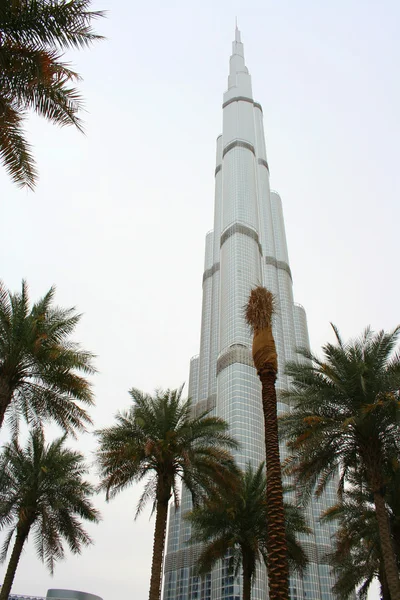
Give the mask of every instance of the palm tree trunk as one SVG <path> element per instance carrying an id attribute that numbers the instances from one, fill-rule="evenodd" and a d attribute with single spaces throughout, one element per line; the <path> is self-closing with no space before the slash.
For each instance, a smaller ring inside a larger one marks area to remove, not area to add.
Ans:
<path id="1" fill-rule="evenodd" d="M 243 575 L 243 581 L 242 600 L 251 600 L 251 573 L 252 569 L 246 556 L 246 552 L 242 550 Z"/>
<path id="2" fill-rule="evenodd" d="M 380 560 L 380 564 L 379 568 L 378 577 L 380 583 L 381 599 L 382 600 L 391 600 L 391 598 L 389 590 L 387 583 L 384 566 L 383 565 L 382 560 Z"/>
<path id="3" fill-rule="evenodd" d="M 386 579 L 390 594 L 392 600 L 400 600 L 400 583 L 394 550 L 391 537 L 389 521 L 384 498 L 379 491 L 374 491 L 374 501 L 379 532 L 381 548 L 385 571 Z"/>
<path id="4" fill-rule="evenodd" d="M 154 538 L 150 588 L 149 600 L 160 600 L 161 586 L 162 566 L 165 543 L 169 495 L 166 501 L 165 497 L 157 500 L 156 511 L 156 520 Z"/>
<path id="5" fill-rule="evenodd" d="M 11 589 L 24 544 L 27 538 L 29 532 L 30 526 L 27 528 L 21 528 L 17 527 L 17 532 L 12 552 L 3 583 L 0 593 L 0 600 L 8 600 Z"/>
<path id="6" fill-rule="evenodd" d="M 0 429 L 1 429 L 4 419 L 6 411 L 11 402 L 12 398 L 12 394 L 10 391 L 9 387 L 2 377 L 0 377 Z"/>
<path id="7" fill-rule="evenodd" d="M 287 556 L 287 545 L 286 541 L 282 483 L 278 434 L 276 391 L 275 387 L 276 373 L 273 369 L 267 367 L 259 370 L 258 374 L 262 385 L 262 399 L 264 416 L 267 478 L 266 496 L 267 500 L 267 563 L 270 600 L 289 600 L 289 574 Z"/>

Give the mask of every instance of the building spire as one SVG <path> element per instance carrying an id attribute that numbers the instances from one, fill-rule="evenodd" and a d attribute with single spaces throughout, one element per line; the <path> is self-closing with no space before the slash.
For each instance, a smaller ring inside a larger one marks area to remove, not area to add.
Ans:
<path id="1" fill-rule="evenodd" d="M 228 89 L 235 88 L 238 95 L 251 96 L 251 85 L 250 78 L 247 67 L 245 65 L 243 44 L 241 40 L 241 36 L 236 17 L 235 22 L 235 37 L 232 46 L 232 54 L 230 60 L 230 69 L 228 81 Z M 239 87 L 241 91 L 239 94 Z"/>
<path id="2" fill-rule="evenodd" d="M 241 35 L 239 30 L 238 27 L 237 17 L 235 17 L 235 41 L 240 43 L 241 41 Z"/>

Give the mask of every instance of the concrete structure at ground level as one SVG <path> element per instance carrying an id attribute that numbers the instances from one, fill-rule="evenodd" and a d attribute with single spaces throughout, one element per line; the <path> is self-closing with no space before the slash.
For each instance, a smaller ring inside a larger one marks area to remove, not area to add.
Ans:
<path id="1" fill-rule="evenodd" d="M 56 600 L 103 600 L 99 596 L 84 592 L 72 590 L 54 589 L 49 589 L 46 596 L 46 600 L 51 600 L 49 599 Z"/>
<path id="2" fill-rule="evenodd" d="M 48 599 L 57 600 L 103 600 L 99 596 L 83 592 L 72 590 L 53 589 L 49 589 L 47 592 L 46 598 L 42 597 L 32 596 L 13 594 L 9 595 L 9 600 L 50 600 Z"/>
<path id="3" fill-rule="evenodd" d="M 251 350 L 252 338 L 244 320 L 243 310 L 252 287 L 262 282 L 274 294 L 278 305 L 273 326 L 277 349 L 279 373 L 277 382 L 279 414 L 287 412 L 290 407 L 279 399 L 279 391 L 287 388 L 288 380 L 284 373 L 285 363 L 296 358 L 296 347 L 309 347 L 306 315 L 302 306 L 294 302 L 281 199 L 277 193 L 270 190 L 269 171 L 263 127 L 262 106 L 253 100 L 251 80 L 244 58 L 240 32 L 236 29 L 227 88 L 223 100 L 223 133 L 217 140 L 215 179 L 215 202 L 214 229 L 206 235 L 200 353 L 190 361 L 189 394 L 193 401 L 196 415 L 208 408 L 229 422 L 231 434 L 242 444 L 237 459 L 243 469 L 249 461 L 256 467 L 265 457 L 264 431 L 260 383 L 253 365 Z M 209 575 L 199 580 L 195 573 L 195 564 L 200 548 L 187 543 L 191 533 L 190 526 L 181 517 L 191 506 L 190 494 L 183 489 L 180 510 L 171 509 L 165 562 L 163 600 L 239 600 L 241 596 L 241 577 L 236 578 L 229 573 L 227 560 L 221 561 Z M 334 530 L 332 525 L 319 525 L 318 518 L 322 510 L 335 502 L 334 488 L 330 487 L 324 497 L 310 507 L 307 518 L 315 533 L 303 539 L 311 564 L 304 579 L 294 576 L 290 580 L 291 600 L 332 600 L 333 579 L 323 557 L 330 548 L 330 538 Z M 268 599 L 266 568 L 260 567 L 253 589 L 253 600 Z"/>

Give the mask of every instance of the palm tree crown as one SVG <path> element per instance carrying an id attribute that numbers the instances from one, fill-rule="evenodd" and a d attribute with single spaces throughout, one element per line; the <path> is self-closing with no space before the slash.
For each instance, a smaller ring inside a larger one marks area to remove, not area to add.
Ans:
<path id="1" fill-rule="evenodd" d="M 178 481 L 182 480 L 192 494 L 195 501 L 203 497 L 206 490 L 218 484 L 223 484 L 236 469 L 229 449 L 237 448 L 237 444 L 227 433 L 228 426 L 222 419 L 204 414 L 192 418 L 191 401 L 181 401 L 182 392 L 181 388 L 177 390 L 157 391 L 153 397 L 133 388 L 130 392 L 134 404 L 129 410 L 116 414 L 116 424 L 98 432 L 99 446 L 97 454 L 102 479 L 101 488 L 106 491 L 107 498 L 111 498 L 131 484 L 145 480 L 146 484 L 137 508 L 138 515 L 148 499 L 153 500 L 153 509 L 156 513 L 150 600 L 158 600 L 160 593 L 160 583 L 162 560 L 164 550 L 168 503 L 172 494 L 178 505 Z"/>
<path id="2" fill-rule="evenodd" d="M 211 570 L 215 563 L 230 553 L 233 570 L 237 573 L 241 564 L 243 572 L 243 600 L 250 600 L 251 582 L 255 576 L 257 563 L 263 560 L 267 565 L 267 517 L 265 464 L 261 464 L 255 472 L 249 464 L 246 469 L 236 480 L 236 485 L 215 489 L 204 501 L 185 516 L 193 527 L 191 541 L 204 544 L 198 563 L 199 574 L 204 574 Z M 307 556 L 295 536 L 300 533 L 310 533 L 301 510 L 291 503 L 285 503 L 286 529 L 289 562 L 292 568 L 302 572 L 307 564 Z"/>
<path id="3" fill-rule="evenodd" d="M 40 559 L 45 562 L 52 573 L 56 561 L 64 557 L 63 539 L 73 553 L 79 553 L 82 547 L 91 543 L 91 539 L 82 526 L 81 519 L 96 523 L 99 519 L 99 513 L 92 505 L 89 498 L 94 492 L 93 486 L 83 479 L 87 471 L 82 454 L 65 448 L 65 435 L 46 446 L 42 430 L 36 429 L 30 435 L 25 449 L 20 447 L 16 439 L 5 446 L 0 458 L 0 528 L 8 529 L 0 559 L 4 561 L 12 538 L 15 533 L 15 541 L 5 578 L 0 594 L 0 600 L 6 600 L 10 591 L 21 552 L 30 532 L 34 532 L 35 546 Z"/>
<path id="4" fill-rule="evenodd" d="M 92 361 L 93 355 L 80 349 L 78 345 L 71 341 L 70 336 L 81 318 L 74 309 L 61 309 L 53 305 L 55 289 L 51 288 L 47 294 L 36 303 L 30 306 L 27 285 L 23 281 L 21 293 L 12 294 L 0 283 L 0 428 L 6 415 L 16 432 L 20 415 L 34 425 L 45 419 L 52 419 L 66 431 L 72 433 L 76 430 L 84 430 L 84 424 L 92 423 L 88 413 L 78 405 L 77 401 L 90 406 L 93 402 L 90 384 L 79 372 L 87 375 L 94 372 Z"/>
<path id="5" fill-rule="evenodd" d="M 344 483 L 355 470 L 372 494 L 378 522 L 379 532 L 387 579 L 393 598 L 400 599 L 400 587 L 388 522 L 388 510 L 385 500 L 385 486 L 387 482 L 388 465 L 399 463 L 400 453 L 400 355 L 394 352 L 400 329 L 396 328 L 392 333 L 379 332 L 375 334 L 368 328 L 361 337 L 345 344 L 334 326 L 337 344 L 327 344 L 323 347 L 324 361 L 308 351 L 301 351 L 304 361 L 287 365 L 287 373 L 292 379 L 292 388 L 284 394 L 293 407 L 292 412 L 281 419 L 282 432 L 289 440 L 289 446 L 292 450 L 291 467 L 305 494 L 309 495 L 316 485 L 316 493 L 320 494 L 331 479 L 340 471 L 340 489 L 344 490 Z"/>
<path id="6" fill-rule="evenodd" d="M 89 11 L 91 0 L 0 0 L 0 155 L 10 175 L 18 185 L 33 188 L 37 177 L 37 173 L 29 144 L 25 140 L 22 129 L 23 119 L 29 109 L 58 125 L 74 125 L 79 129 L 83 129 L 78 114 L 82 104 L 80 96 L 71 83 L 79 79 L 79 75 L 70 69 L 67 64 L 61 61 L 62 55 L 61 50 L 87 46 L 101 37 L 95 34 L 91 27 L 92 20 L 103 15 L 102 11 Z"/>

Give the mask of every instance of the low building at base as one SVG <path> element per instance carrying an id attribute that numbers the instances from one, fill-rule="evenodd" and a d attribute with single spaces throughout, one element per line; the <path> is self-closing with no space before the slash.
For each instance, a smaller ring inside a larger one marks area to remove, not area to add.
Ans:
<path id="1" fill-rule="evenodd" d="M 46 596 L 46 600 L 103 600 L 99 596 L 92 594 L 84 592 L 73 590 L 53 589 L 49 589 Z"/>

